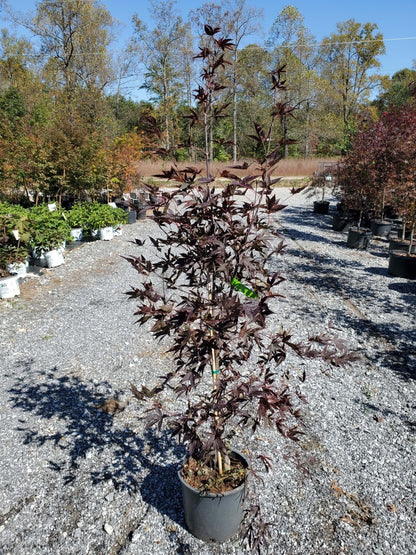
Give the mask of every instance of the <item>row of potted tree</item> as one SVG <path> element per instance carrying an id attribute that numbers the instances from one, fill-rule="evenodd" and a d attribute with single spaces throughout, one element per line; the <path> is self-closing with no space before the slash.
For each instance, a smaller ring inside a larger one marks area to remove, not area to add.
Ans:
<path id="1" fill-rule="evenodd" d="M 103 204 L 86 202 L 77 204 L 69 210 L 63 210 L 53 205 L 44 204 L 28 209 L 19 205 L 2 202 L 0 206 L 0 298 L 10 298 L 19 294 L 18 278 L 25 276 L 30 256 L 33 263 L 42 266 L 53 267 L 58 266 L 64 262 L 63 252 L 67 242 L 82 239 L 82 233 L 86 236 L 95 237 L 107 240 L 112 238 L 116 228 L 127 221 L 127 213 L 123 209 Z"/>
<path id="2" fill-rule="evenodd" d="M 352 149 L 338 165 L 334 172 L 336 177 L 335 193 L 341 198 L 340 210 L 334 219 L 334 229 L 340 230 L 349 227 L 347 245 L 354 248 L 366 249 L 372 236 L 390 238 L 389 273 L 395 276 L 416 279 L 416 246 L 415 239 L 416 217 L 416 110 L 410 107 L 402 107 L 383 113 L 378 122 L 363 127 L 356 137 Z"/>

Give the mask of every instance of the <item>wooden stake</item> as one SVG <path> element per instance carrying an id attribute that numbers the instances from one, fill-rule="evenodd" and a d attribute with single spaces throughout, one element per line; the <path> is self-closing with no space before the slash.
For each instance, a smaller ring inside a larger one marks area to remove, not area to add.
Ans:
<path id="1" fill-rule="evenodd" d="M 216 385 L 218 370 L 215 350 L 212 346 L 211 350 L 212 364 L 212 370 L 213 390 L 216 391 Z M 224 474 L 223 473 L 223 467 L 222 456 L 220 452 L 217 453 L 218 459 L 218 470 L 220 475 Z M 214 277 L 212 277 L 211 288 L 211 292 L 209 296 L 211 302 L 212 300 L 212 293 L 214 286 Z M 214 420 L 217 424 L 218 420 L 218 416 L 216 411 L 214 414 Z M 214 336 L 213 330 L 214 329 L 210 328 L 210 335 L 212 339 Z M 210 310 L 212 318 L 212 305 Z"/>

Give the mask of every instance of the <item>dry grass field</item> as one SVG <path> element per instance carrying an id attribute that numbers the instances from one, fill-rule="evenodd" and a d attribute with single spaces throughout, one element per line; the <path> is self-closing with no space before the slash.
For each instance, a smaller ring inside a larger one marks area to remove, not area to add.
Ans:
<path id="1" fill-rule="evenodd" d="M 304 178 L 312 176 L 312 174 L 322 168 L 323 164 L 336 162 L 335 158 L 329 159 L 311 158 L 309 159 L 285 159 L 280 162 L 276 169 L 276 176 L 280 176 L 284 178 Z M 139 162 L 139 169 L 140 173 L 143 178 L 150 178 L 158 174 L 161 174 L 163 170 L 169 170 L 173 162 L 165 160 L 143 160 Z M 211 170 L 214 175 L 220 175 L 223 170 L 228 169 L 233 165 L 233 161 L 227 162 L 213 162 L 211 165 Z M 205 165 L 202 161 L 197 163 L 185 162 L 177 164 L 179 168 L 184 168 L 188 166 L 196 167 L 204 172 Z M 252 167 L 255 168 L 255 161 Z"/>

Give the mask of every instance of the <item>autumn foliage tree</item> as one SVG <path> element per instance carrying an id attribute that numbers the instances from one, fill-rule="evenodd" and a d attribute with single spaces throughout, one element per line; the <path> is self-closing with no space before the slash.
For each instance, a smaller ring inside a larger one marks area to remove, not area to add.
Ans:
<path id="1" fill-rule="evenodd" d="M 360 210 L 365 213 L 382 216 L 384 207 L 387 203 L 393 206 L 398 215 L 402 217 L 409 228 L 414 232 L 416 221 L 416 111 L 410 107 L 393 108 L 390 112 L 384 112 L 378 121 L 359 132 L 354 142 L 352 150 L 342 161 L 338 169 L 338 187 L 345 203 L 348 207 Z"/>
<path id="2" fill-rule="evenodd" d="M 111 181 L 113 188 L 119 188 L 121 192 L 131 191 L 139 183 L 141 175 L 140 168 L 140 160 L 144 158 L 152 145 L 150 140 L 144 133 L 135 129 L 115 139 L 110 157 L 111 163 Z M 156 144 L 152 146 L 156 149 Z"/>
<path id="3" fill-rule="evenodd" d="M 383 114 L 379 124 L 384 126 L 386 133 L 386 151 L 388 152 L 389 166 L 390 171 L 386 175 L 392 202 L 398 214 L 403 218 L 405 225 L 403 229 L 404 234 L 406 226 L 411 232 L 411 244 L 414 237 L 416 225 L 416 109 L 404 107 Z M 411 248 L 410 243 L 409 252 Z"/>

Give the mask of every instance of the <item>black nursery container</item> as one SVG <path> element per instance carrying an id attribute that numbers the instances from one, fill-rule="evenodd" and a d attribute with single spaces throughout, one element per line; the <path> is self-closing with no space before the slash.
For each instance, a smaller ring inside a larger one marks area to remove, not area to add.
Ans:
<path id="1" fill-rule="evenodd" d="M 128 212 L 128 224 L 134 224 L 136 222 L 137 216 L 136 211 L 134 210 L 132 210 Z"/>
<path id="2" fill-rule="evenodd" d="M 337 212 L 333 215 L 332 228 L 335 231 L 344 231 L 348 229 L 352 226 L 354 222 L 354 218 L 351 215 L 340 212 Z"/>
<path id="3" fill-rule="evenodd" d="M 316 214 L 328 214 L 329 208 L 329 201 L 314 201 L 313 206 L 314 206 L 313 211 Z"/>
<path id="4" fill-rule="evenodd" d="M 347 240 L 347 245 L 349 248 L 353 248 L 361 250 L 367 250 L 370 240 L 372 236 L 371 230 L 364 228 L 359 229 L 355 227 L 350 227 Z"/>
<path id="5" fill-rule="evenodd" d="M 416 255 L 413 254 L 409 255 L 401 251 L 391 251 L 389 259 L 388 273 L 392 276 L 415 280 L 416 278 Z"/>
<path id="6" fill-rule="evenodd" d="M 390 221 L 380 220 L 373 220 L 371 223 L 371 231 L 373 236 L 380 237 L 388 237 L 392 229 L 392 224 Z"/>
<path id="7" fill-rule="evenodd" d="M 178 474 L 182 489 L 185 522 L 188 529 L 195 537 L 205 541 L 222 542 L 227 540 L 233 536 L 238 532 L 242 522 L 244 514 L 243 504 L 245 496 L 245 482 L 238 487 L 222 494 L 206 493 L 201 492 L 191 486 L 184 480 L 179 470 Z M 247 468 L 248 464 L 246 460 L 240 453 L 232 452 L 232 455 L 240 460 Z"/>

